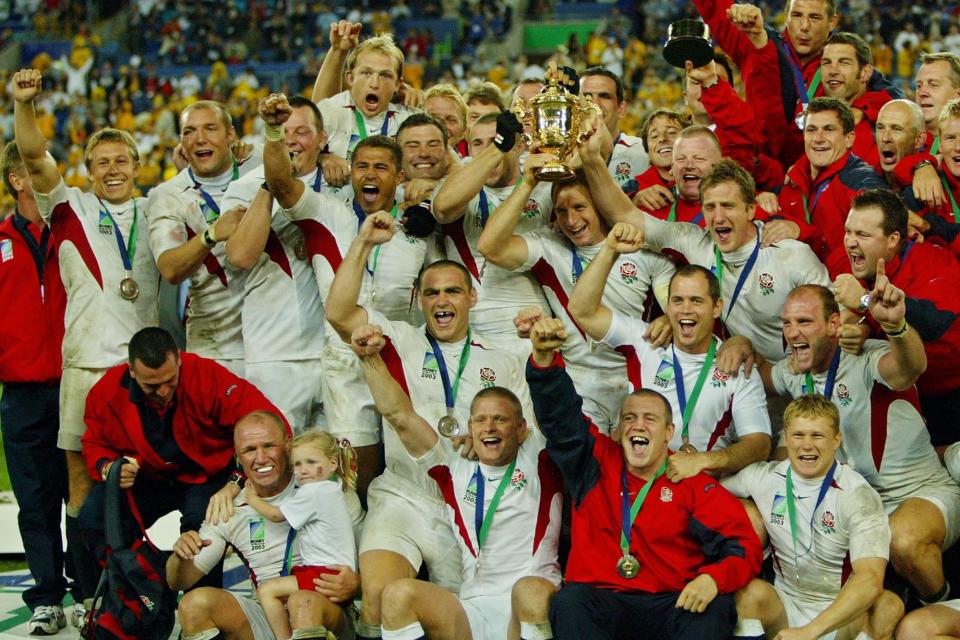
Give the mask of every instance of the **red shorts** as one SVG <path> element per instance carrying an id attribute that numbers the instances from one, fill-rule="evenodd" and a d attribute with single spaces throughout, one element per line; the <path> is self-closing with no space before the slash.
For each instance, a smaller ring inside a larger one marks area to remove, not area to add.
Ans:
<path id="1" fill-rule="evenodd" d="M 298 588 L 301 590 L 314 591 L 315 587 L 313 580 L 325 574 L 337 575 L 339 570 L 329 568 L 325 566 L 293 566 L 290 574 L 297 578 Z"/>

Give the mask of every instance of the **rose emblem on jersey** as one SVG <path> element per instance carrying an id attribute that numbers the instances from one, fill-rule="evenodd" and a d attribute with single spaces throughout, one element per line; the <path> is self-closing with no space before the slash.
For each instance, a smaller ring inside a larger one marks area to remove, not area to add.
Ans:
<path id="1" fill-rule="evenodd" d="M 523 208 L 522 214 L 524 218 L 532 218 L 537 216 L 540 212 L 539 203 L 538 205 L 537 201 L 531 198 L 532 199 L 528 199 Z"/>
<path id="2" fill-rule="evenodd" d="M 620 266 L 619 272 L 622 281 L 628 284 L 634 284 L 638 279 L 638 269 L 637 265 L 630 261 L 624 261 Z"/>
<path id="3" fill-rule="evenodd" d="M 720 371 L 720 370 L 715 368 L 712 376 L 711 381 L 712 386 L 717 387 L 725 387 L 726 383 L 729 379 L 729 375 Z"/>
<path id="4" fill-rule="evenodd" d="M 774 279 L 772 275 L 766 272 L 764 272 L 759 275 L 758 281 L 763 295 L 768 295 L 774 293 Z"/>
<path id="5" fill-rule="evenodd" d="M 480 369 L 480 378 L 482 387 L 487 388 L 495 386 L 496 379 L 496 375 L 494 370 L 488 367 L 484 367 Z"/>
<path id="6" fill-rule="evenodd" d="M 837 400 L 845 407 L 849 405 L 852 401 L 849 391 L 844 383 L 837 384 L 835 392 Z"/>
<path id="7" fill-rule="evenodd" d="M 621 162 L 616 166 L 615 173 L 617 178 L 625 178 L 629 176 L 630 170 L 630 164 L 626 162 Z"/>
<path id="8" fill-rule="evenodd" d="M 519 491 L 523 489 L 527 482 L 525 475 L 521 469 L 515 468 L 512 476 L 510 482 L 510 486 L 514 489 Z"/>
<path id="9" fill-rule="evenodd" d="M 821 522 L 826 532 L 831 533 L 835 530 L 836 523 L 834 514 L 829 511 L 824 511 L 821 518 Z"/>
<path id="10" fill-rule="evenodd" d="M 672 502 L 673 494 L 672 490 L 668 487 L 661 487 L 660 501 L 665 503 Z"/>

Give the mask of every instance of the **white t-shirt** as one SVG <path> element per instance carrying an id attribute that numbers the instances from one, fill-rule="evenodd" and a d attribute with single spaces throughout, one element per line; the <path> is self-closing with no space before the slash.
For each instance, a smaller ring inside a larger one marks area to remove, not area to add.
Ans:
<path id="1" fill-rule="evenodd" d="M 508 593 L 519 579 L 528 576 L 540 577 L 559 587 L 561 577 L 558 559 L 558 546 L 561 521 L 562 481 L 558 470 L 546 454 L 543 436 L 536 430 L 531 430 L 518 450 L 515 468 L 498 505 L 480 553 L 480 570 L 477 570 L 478 538 L 476 524 L 476 511 L 478 488 L 476 475 L 479 469 L 484 486 L 483 515 L 488 518 L 490 504 L 508 467 L 493 467 L 464 459 L 443 438 L 424 456 L 417 461 L 421 469 L 435 481 L 445 500 L 450 521 L 462 554 L 462 582 L 458 596 L 464 600 L 479 596 L 500 596 Z"/>
<path id="2" fill-rule="evenodd" d="M 202 356 L 219 360 L 242 360 L 244 356 L 241 314 L 244 291 L 244 272 L 228 263 L 224 241 L 212 248 L 202 263 L 191 276 L 186 326 L 187 349 Z M 227 212 L 219 204 L 233 176 L 233 169 L 218 177 L 192 179 L 189 166 L 166 182 L 152 189 L 149 196 L 150 245 L 157 258 L 167 251 L 178 248 L 196 235 L 201 235 L 219 218 L 219 213 L 208 204 L 201 192 L 206 193 L 222 212 Z"/>
<path id="3" fill-rule="evenodd" d="M 842 437 L 841 450 L 844 462 L 859 473 L 879 494 L 888 509 L 913 496 L 922 496 L 925 490 L 935 488 L 960 495 L 960 488 L 943 467 L 933 447 L 922 415 L 915 386 L 899 393 L 890 389 L 878 370 L 878 362 L 890 349 L 884 341 L 867 340 L 859 357 L 842 352 L 831 399 L 839 410 Z M 789 360 L 783 360 L 773 367 L 772 376 L 777 392 L 794 398 L 807 393 L 804 374 L 792 374 L 789 370 Z M 828 373 L 812 375 L 816 392 L 823 394 Z"/>
<path id="4" fill-rule="evenodd" d="M 139 198 L 117 205 L 106 203 L 93 194 L 65 185 L 62 178 L 49 194 L 34 192 L 41 216 L 50 224 L 52 237 L 58 248 L 60 274 L 67 294 L 67 302 L 64 321 L 66 330 L 62 346 L 63 366 L 94 369 L 105 369 L 127 360 L 129 340 L 139 329 L 158 324 L 158 299 L 159 273 L 148 241 L 147 200 Z M 114 227 L 115 222 L 129 253 L 134 216 L 136 219 L 136 239 L 131 274 L 125 269 Z M 132 301 L 121 298 L 119 285 L 129 274 L 139 286 L 139 296 Z"/>
<path id="5" fill-rule="evenodd" d="M 823 478 L 808 480 L 792 473 L 792 478 L 797 526 L 795 560 L 786 495 L 786 472 L 790 461 L 754 463 L 722 481 L 723 486 L 740 498 L 752 498 L 762 516 L 773 550 L 777 589 L 801 603 L 828 605 L 837 597 L 850 570 L 849 564 L 863 558 L 888 558 L 891 535 L 887 519 L 879 495 L 860 475 L 845 465 L 838 463 L 832 483 L 818 507 L 817 502 Z"/>
<path id="6" fill-rule="evenodd" d="M 307 257 L 303 232 L 280 212 L 280 206 L 274 200 L 271 218 L 271 228 L 264 251 L 254 265 L 246 273 L 243 292 L 242 323 L 245 360 L 250 363 L 305 360 L 319 358 L 322 352 L 324 327 L 324 312 L 314 274 Z M 262 165 L 230 184 L 222 200 L 223 211 L 238 205 L 249 206 L 264 180 Z M 301 178 L 309 190 L 313 187 L 317 176 L 321 176 L 321 192 L 323 188 L 321 173 L 316 171 Z"/>
<path id="7" fill-rule="evenodd" d="M 331 152 L 349 161 L 354 149 L 361 138 L 357 125 L 355 113 L 360 113 L 368 136 L 379 135 L 396 136 L 399 127 L 405 119 L 417 111 L 400 104 L 390 103 L 386 111 L 373 117 L 368 117 L 355 107 L 350 91 L 346 90 L 338 94 L 320 101 L 318 105 L 323 118 L 324 128 L 328 135 L 328 146 Z"/>
<path id="8" fill-rule="evenodd" d="M 415 327 L 405 322 L 392 322 L 380 313 L 367 309 L 369 323 L 380 326 L 389 341 L 381 353 L 392 375 L 407 392 L 417 414 L 435 428 L 439 419 L 447 414 L 444 390 L 438 361 L 433 352 L 424 327 Z M 471 346 L 466 364 L 459 383 L 453 414 L 459 423 L 462 433 L 466 435 L 472 399 L 483 388 L 498 386 L 506 388 L 518 396 L 529 428 L 536 424 L 523 366 L 518 357 L 508 352 L 490 347 L 482 336 L 472 332 L 470 339 Z M 420 473 L 392 428 L 384 428 L 384 442 L 386 467 L 401 477 L 413 482 L 423 483 L 418 479 Z M 452 387 L 454 383 L 464 348 L 464 340 L 456 343 L 438 342 Z"/>
<path id="9" fill-rule="evenodd" d="M 346 565 L 356 571 L 356 543 L 350 515 L 341 482 L 335 478 L 328 481 L 313 482 L 299 486 L 294 494 L 286 497 L 277 505 L 290 527 L 296 529 L 300 552 L 304 565 L 321 566 Z"/>
<path id="10" fill-rule="evenodd" d="M 622 189 L 638 175 L 647 170 L 650 165 L 648 155 L 643 146 L 642 139 L 638 137 L 620 133 L 614 143 L 612 154 L 608 164 L 608 169 L 610 174 Z"/>
<path id="11" fill-rule="evenodd" d="M 733 378 L 721 372 L 714 366 L 706 379 L 690 419 L 689 430 L 689 442 L 700 452 L 729 446 L 749 434 L 758 433 L 771 435 L 771 428 L 765 396 L 759 374 L 747 379 L 742 368 L 737 377 Z M 687 401 L 689 401 L 706 359 L 706 354 L 693 355 L 673 348 L 654 348 L 642 338 L 648 325 L 642 321 L 614 311 L 608 334 L 601 341 L 612 347 L 627 347 L 628 370 L 636 371 L 636 377 L 631 379 L 634 388 L 650 388 L 664 395 L 670 402 L 676 427 L 669 447 L 677 451 L 682 444 L 682 418 L 677 391 L 673 364 L 675 355 L 681 367 Z M 717 349 L 721 343 L 717 338 Z"/>
<path id="12" fill-rule="evenodd" d="M 473 286 L 477 289 L 478 302 L 471 312 L 471 326 L 493 340 L 518 340 L 513 320 L 519 311 L 528 307 L 547 308 L 547 300 L 531 274 L 509 271 L 486 261 L 477 248 L 485 223 L 498 207 L 513 191 L 515 186 L 494 189 L 486 186 L 467 205 L 462 218 L 442 226 L 447 256 L 465 266 L 471 274 Z M 535 188 L 527 202 L 514 233 L 519 235 L 538 230 L 549 224 L 552 207 L 549 183 L 542 183 Z"/>
<path id="13" fill-rule="evenodd" d="M 732 335 L 742 335 L 748 337 L 757 351 L 770 361 L 780 361 L 784 356 L 780 313 L 787 296 L 797 285 L 806 284 L 832 285 L 827 270 L 807 244 L 791 240 L 781 241 L 772 246 L 760 249 L 756 261 L 749 273 L 731 312 L 731 299 L 744 268 L 760 236 L 734 252 L 722 254 L 723 268 L 721 288 L 724 305 L 722 318 Z M 668 222 L 645 215 L 644 222 L 645 240 L 650 249 L 674 251 L 682 255 L 689 263 L 699 265 L 716 272 L 716 246 L 709 231 L 693 224 Z"/>

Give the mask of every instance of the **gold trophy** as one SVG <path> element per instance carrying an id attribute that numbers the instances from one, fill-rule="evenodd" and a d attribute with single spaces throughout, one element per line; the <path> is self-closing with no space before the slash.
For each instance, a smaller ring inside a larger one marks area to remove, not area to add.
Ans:
<path id="1" fill-rule="evenodd" d="M 551 182 L 563 182 L 574 178 L 574 171 L 563 162 L 569 158 L 580 139 L 582 122 L 592 114 L 601 115 L 599 108 L 590 101 L 583 101 L 559 85 L 556 75 L 550 77 L 548 86 L 539 94 L 530 99 L 526 108 L 521 103 L 514 106 L 512 110 L 519 120 L 532 129 L 532 135 L 524 133 L 524 139 L 529 146 L 534 140 L 540 143 L 539 152 L 554 154 L 559 160 L 547 162 L 535 172 L 537 180 Z"/>

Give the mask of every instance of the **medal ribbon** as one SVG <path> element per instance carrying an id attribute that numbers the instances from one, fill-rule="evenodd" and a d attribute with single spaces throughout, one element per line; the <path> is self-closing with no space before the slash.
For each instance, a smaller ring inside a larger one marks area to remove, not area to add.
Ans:
<path id="1" fill-rule="evenodd" d="M 677 394 L 683 422 L 681 435 L 685 443 L 688 441 L 689 423 L 705 382 L 707 376 L 713 365 L 716 347 L 716 339 L 713 336 L 702 368 L 691 394 L 689 402 L 687 400 L 684 387 L 683 372 L 674 347 L 672 345 L 673 355 L 673 368 Z"/>
<path id="2" fill-rule="evenodd" d="M 748 277 L 758 258 L 759 252 L 761 245 L 761 232 L 758 226 L 757 231 L 756 244 L 749 257 L 739 277 L 727 308 L 726 319 L 730 315 Z M 722 290 L 722 281 L 724 266 L 721 253 L 718 247 L 715 247 L 715 274 Z"/>
<path id="3" fill-rule="evenodd" d="M 479 195 L 479 202 L 480 224 L 481 228 L 485 227 L 490 215 L 488 198 L 485 191 L 485 188 L 481 188 Z M 518 179 L 511 192 L 511 196 L 522 183 L 523 176 L 521 175 Z"/>
<path id="4" fill-rule="evenodd" d="M 358 108 L 354 106 L 353 110 L 358 131 L 360 139 L 363 140 L 369 136 L 365 125 L 365 120 L 362 114 Z M 386 136 L 388 131 L 390 117 L 393 115 L 393 111 L 386 111 L 381 129 L 380 135 Z"/>
<path id="5" fill-rule="evenodd" d="M 951 205 L 954 221 L 960 224 L 960 210 L 945 176 L 941 174 L 941 181 L 945 191 L 948 195 Z"/>
<path id="6" fill-rule="evenodd" d="M 584 269 L 584 265 L 583 261 L 577 253 L 576 247 L 571 247 L 572 259 L 572 268 L 573 280 L 576 284 Z"/>
<path id="7" fill-rule="evenodd" d="M 371 268 L 366 268 L 372 279 L 375 275 L 377 268 L 379 255 L 383 244 L 376 246 L 373 251 L 372 264 Z M 390 211 L 391 217 L 396 221 L 398 214 L 398 208 L 395 203 Z"/>
<path id="8" fill-rule="evenodd" d="M 137 244 L 137 215 L 136 198 L 133 199 L 133 220 L 130 231 L 129 247 L 124 241 L 119 228 L 109 210 L 103 202 L 97 197 L 103 207 L 100 213 L 109 219 L 113 228 L 121 257 L 125 271 L 132 272 L 132 263 L 135 256 Z"/>
<path id="9" fill-rule="evenodd" d="M 485 517 L 484 508 L 485 479 L 478 464 L 474 477 L 477 484 L 475 519 L 475 528 L 477 540 L 477 557 L 478 557 L 487 538 L 499 503 L 513 475 L 516 464 L 516 457 L 507 468 L 495 492 Z"/>
<path id="10" fill-rule="evenodd" d="M 427 331 L 426 336 L 431 346 L 432 351 L 436 359 L 444 391 L 446 407 L 448 411 L 448 415 L 452 413 L 455 403 L 459 383 L 469 357 L 471 346 L 471 332 L 468 327 L 467 335 L 462 350 L 457 374 L 452 386 L 450 382 L 449 375 L 442 351 L 436 339 Z"/>
<path id="11" fill-rule="evenodd" d="M 933 141 L 931 145 L 931 148 L 929 153 L 931 156 L 936 155 L 939 149 L 940 143 L 940 136 L 935 136 Z"/>
<path id="12" fill-rule="evenodd" d="M 788 465 L 786 476 L 786 499 L 793 549 L 795 568 L 797 572 L 797 580 L 799 583 L 799 569 L 797 547 L 797 526 L 792 477 L 792 467 Z M 830 469 L 821 484 L 817 500 L 812 511 L 809 525 L 810 529 L 810 543 L 803 555 L 807 554 L 813 543 L 813 522 L 817 510 L 823 501 L 832 483 L 838 462 L 834 461 Z"/>
<path id="13" fill-rule="evenodd" d="M 675 188 L 674 190 L 675 198 L 671 206 L 667 219 L 668 222 L 675 222 L 676 218 L 677 204 L 679 196 Z M 690 221 L 690 223 L 699 225 L 703 218 L 703 213 L 701 209 Z"/>
<path id="14" fill-rule="evenodd" d="M 794 53 L 788 46 L 786 42 L 783 38 L 776 38 L 774 41 L 776 46 L 785 57 L 790 67 L 794 77 L 796 89 L 798 90 L 798 97 L 805 111 L 806 106 L 815 95 L 821 81 L 821 72 L 819 66 L 816 72 L 809 87 L 806 87 L 802 72 Z"/>
<path id="15" fill-rule="evenodd" d="M 805 220 L 807 224 L 812 224 L 812 211 L 816 208 L 820 198 L 829 185 L 833 178 L 831 177 L 817 188 L 813 198 L 812 204 L 808 206 L 808 200 L 806 195 L 802 193 L 802 198 L 805 216 Z"/>
<path id="16" fill-rule="evenodd" d="M 321 190 L 322 182 L 322 178 L 323 178 L 321 169 L 318 165 L 316 172 L 314 182 L 312 186 L 312 190 L 316 193 L 319 193 Z"/>
<path id="17" fill-rule="evenodd" d="M 288 533 L 283 561 L 280 574 L 282 576 L 288 576 L 290 573 L 292 562 L 294 543 L 297 533 L 296 529 L 291 528 Z"/>
<path id="18" fill-rule="evenodd" d="M 214 201 L 212 197 L 202 186 L 196 179 L 192 171 L 192 168 L 188 167 L 188 176 L 194 182 L 194 187 L 200 194 L 205 203 L 208 207 L 215 215 L 209 217 L 207 221 L 209 223 L 219 217 L 221 211 L 219 205 Z M 239 179 L 239 171 L 237 162 L 234 158 L 232 165 L 232 173 L 231 182 Z"/>
<path id="19" fill-rule="evenodd" d="M 627 466 L 625 460 L 621 475 L 622 497 L 622 527 L 620 545 L 623 555 L 629 555 L 631 531 L 632 527 L 649 492 L 657 479 L 665 473 L 668 458 L 665 458 L 662 464 L 654 476 L 642 488 L 631 506 L 629 502 L 627 479 Z"/>
<path id="20" fill-rule="evenodd" d="M 824 389 L 823 396 L 830 401 L 831 398 L 836 376 L 838 369 L 841 349 L 837 346 L 829 368 Z M 812 374 L 809 370 L 805 375 L 804 392 L 808 394 L 815 394 L 817 393 Z"/>

